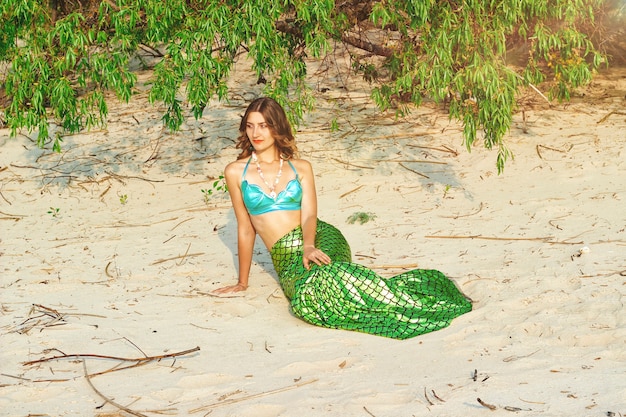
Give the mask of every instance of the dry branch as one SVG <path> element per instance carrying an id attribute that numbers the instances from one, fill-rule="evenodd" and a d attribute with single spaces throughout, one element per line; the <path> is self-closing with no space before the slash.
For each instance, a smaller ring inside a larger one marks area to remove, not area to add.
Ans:
<path id="1" fill-rule="evenodd" d="M 428 235 L 424 237 L 427 238 L 450 239 L 474 239 L 485 240 L 508 241 L 538 241 L 551 244 L 564 244 L 568 245 L 577 244 L 582 244 L 585 243 L 581 241 L 577 242 L 557 241 L 553 240 L 554 238 L 550 236 L 544 237 L 525 238 L 517 237 L 494 237 L 478 235 Z"/>
<path id="2" fill-rule="evenodd" d="M 359 168 L 368 169 L 374 169 L 373 167 L 369 166 L 363 166 L 352 164 L 348 162 L 341 160 L 337 158 L 331 158 L 335 161 L 342 164 Z"/>
<path id="3" fill-rule="evenodd" d="M 91 381 L 91 376 L 88 374 L 85 361 L 83 360 L 82 362 L 86 381 L 90 386 L 95 393 L 102 398 L 105 402 L 110 404 L 127 413 L 139 417 L 149 417 L 144 414 L 137 412 L 117 403 L 103 394 L 95 387 Z"/>
<path id="4" fill-rule="evenodd" d="M 116 360 L 124 362 L 134 362 L 141 363 L 155 361 L 182 356 L 199 351 L 201 347 L 197 347 L 187 350 L 168 354 L 153 356 L 148 356 L 141 358 L 132 358 L 118 357 L 106 355 L 94 354 L 63 354 L 31 361 L 23 363 L 24 366 L 28 366 L 40 363 L 42 363 L 62 359 L 70 359 L 68 358 L 81 359 L 92 358 Z"/>
<path id="5" fill-rule="evenodd" d="M 340 199 L 343 198 L 348 195 L 352 193 L 357 191 L 363 187 L 363 185 L 360 185 L 360 186 L 354 189 L 343 194 L 339 197 Z"/>
<path id="6" fill-rule="evenodd" d="M 245 401 L 259 398 L 287 391 L 311 384 L 318 381 L 318 379 L 313 379 L 307 381 L 301 382 L 288 386 L 272 390 L 237 398 L 232 398 L 224 401 L 212 403 L 204 406 L 198 407 L 188 411 L 192 414 L 221 406 Z"/>
<path id="7" fill-rule="evenodd" d="M 368 410 L 364 405 L 363 407 L 364 411 L 372 417 L 376 417 L 373 413 Z"/>
<path id="8" fill-rule="evenodd" d="M 187 257 L 191 257 L 200 256 L 206 254 L 203 252 L 201 253 L 196 253 L 180 255 L 175 257 L 160 259 L 150 264 L 151 265 L 155 265 L 163 263 L 169 261 L 187 258 Z"/>
<path id="9" fill-rule="evenodd" d="M 414 173 L 427 179 L 431 179 L 428 176 L 410 168 L 409 168 L 402 163 L 399 163 L 399 165 L 408 170 Z"/>
<path id="10" fill-rule="evenodd" d="M 483 208 L 483 204 L 481 201 L 479 208 L 474 212 L 467 214 L 451 216 L 440 216 L 443 218 L 450 218 L 457 219 L 463 217 L 469 217 L 477 214 L 481 212 Z"/>
<path id="11" fill-rule="evenodd" d="M 615 114 L 622 115 L 626 115 L 626 113 L 617 111 L 612 111 L 607 114 L 601 119 L 596 123 L 599 124 L 600 124 L 606 121 L 610 116 Z"/>
<path id="12" fill-rule="evenodd" d="M 458 151 L 451 149 L 445 145 L 441 145 L 443 146 L 441 148 L 437 147 L 426 146 L 420 145 L 406 144 L 405 146 L 413 148 L 421 149 L 425 149 L 443 152 L 450 153 L 455 156 L 455 157 L 459 155 Z"/>
<path id="13" fill-rule="evenodd" d="M 477 398 L 478 403 L 487 408 L 493 411 L 494 410 L 498 409 L 497 408 L 495 405 L 489 404 L 485 402 L 479 398 Z"/>

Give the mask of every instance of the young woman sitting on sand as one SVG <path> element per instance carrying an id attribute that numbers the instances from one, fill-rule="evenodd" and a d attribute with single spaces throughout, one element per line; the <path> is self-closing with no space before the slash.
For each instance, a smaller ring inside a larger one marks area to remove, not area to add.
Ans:
<path id="1" fill-rule="evenodd" d="M 281 106 L 271 98 L 258 98 L 249 105 L 241 121 L 237 148 L 242 150 L 237 160 L 225 167 L 225 177 L 238 224 L 238 252 L 239 276 L 237 284 L 215 290 L 213 294 L 220 295 L 247 290 L 255 238 L 258 233 L 269 251 L 281 286 L 294 314 L 305 321 L 319 326 L 351 330 L 400 339 L 405 339 L 446 327 L 452 319 L 471 310 L 471 302 L 440 271 L 417 269 L 386 279 L 364 266 L 351 262 L 351 250 L 346 240 L 339 230 L 317 218 L 317 201 L 313 170 L 310 163 L 297 157 L 297 149 L 291 127 Z"/>

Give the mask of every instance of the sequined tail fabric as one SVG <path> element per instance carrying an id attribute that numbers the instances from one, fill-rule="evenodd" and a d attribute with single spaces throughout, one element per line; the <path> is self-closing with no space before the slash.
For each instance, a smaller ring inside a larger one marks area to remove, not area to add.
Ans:
<path id="1" fill-rule="evenodd" d="M 400 274 L 391 278 L 384 278 L 366 267 L 352 262 L 350 248 L 340 231 L 330 224 L 317 220 L 316 246 L 330 256 L 333 261 L 328 265 L 320 266 L 314 265 L 307 271 L 302 264 L 302 230 L 298 227 L 282 237 L 272 248 L 271 257 L 285 295 L 291 300 L 291 307 L 294 314 L 305 321 L 319 326 L 357 331 L 399 339 L 405 339 L 440 329 L 449 325 L 451 320 L 471 310 L 472 304 L 457 288 L 454 283 L 438 271 L 417 269 Z"/>

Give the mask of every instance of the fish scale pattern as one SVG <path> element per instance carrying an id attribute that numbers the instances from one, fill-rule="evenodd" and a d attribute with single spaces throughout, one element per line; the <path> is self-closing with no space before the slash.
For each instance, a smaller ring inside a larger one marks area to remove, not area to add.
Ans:
<path id="1" fill-rule="evenodd" d="M 371 269 L 351 261 L 351 250 L 342 233 L 333 225 L 317 220 L 316 246 L 330 256 L 332 263 L 320 266 L 313 264 L 308 271 L 302 264 L 303 248 L 302 229 L 298 227 L 281 238 L 271 249 L 271 257 L 282 288 L 291 305 L 294 315 L 314 325 L 363 332 L 398 339 L 405 339 L 437 330 L 449 325 L 453 319 L 472 310 L 472 304 L 444 274 L 437 270 L 417 269 L 405 272 L 390 278 L 383 278 Z"/>

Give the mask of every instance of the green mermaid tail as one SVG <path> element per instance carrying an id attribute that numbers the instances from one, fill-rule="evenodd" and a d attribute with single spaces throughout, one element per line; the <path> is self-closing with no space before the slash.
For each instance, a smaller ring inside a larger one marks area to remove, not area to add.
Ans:
<path id="1" fill-rule="evenodd" d="M 330 256 L 332 263 L 322 266 L 312 265 L 310 270 L 305 269 L 302 262 L 302 232 L 300 226 L 281 238 L 271 249 L 271 257 L 285 295 L 290 299 L 293 313 L 298 317 L 310 323 L 325 327 L 359 331 L 399 339 L 405 339 L 440 329 L 449 325 L 452 319 L 472 310 L 471 303 L 448 278 L 438 271 L 417 269 L 403 273 L 391 278 L 383 278 L 364 266 L 352 263 L 350 247 L 340 231 L 333 226 L 318 220 L 317 225 L 316 246 Z"/>

